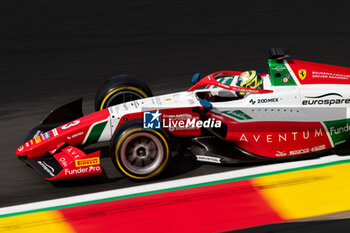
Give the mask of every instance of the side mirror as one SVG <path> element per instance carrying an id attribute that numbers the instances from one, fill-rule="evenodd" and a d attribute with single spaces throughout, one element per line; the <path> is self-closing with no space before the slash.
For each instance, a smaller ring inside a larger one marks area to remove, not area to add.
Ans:
<path id="1" fill-rule="evenodd" d="M 191 81 L 193 85 L 197 83 L 200 79 L 200 73 L 195 73 L 193 76 Z"/>
<path id="2" fill-rule="evenodd" d="M 212 104 L 208 101 L 204 99 L 202 99 L 201 101 L 200 99 L 200 104 L 207 110 L 211 110 L 212 108 Z"/>

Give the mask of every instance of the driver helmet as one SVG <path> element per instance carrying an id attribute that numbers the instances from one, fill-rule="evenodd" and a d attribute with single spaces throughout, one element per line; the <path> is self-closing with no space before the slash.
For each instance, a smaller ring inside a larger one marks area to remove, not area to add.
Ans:
<path id="1" fill-rule="evenodd" d="M 237 86 L 245 88 L 258 89 L 263 89 L 263 81 L 259 74 L 254 70 L 249 70 L 251 71 L 246 71 L 240 74 L 237 80 Z M 240 92 L 236 94 L 238 94 L 242 96 L 246 95 L 248 93 Z"/>

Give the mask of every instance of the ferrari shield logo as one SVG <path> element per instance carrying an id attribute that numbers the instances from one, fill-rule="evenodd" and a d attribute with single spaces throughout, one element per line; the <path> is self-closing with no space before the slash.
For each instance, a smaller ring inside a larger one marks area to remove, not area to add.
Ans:
<path id="1" fill-rule="evenodd" d="M 306 75 L 306 70 L 304 69 L 300 69 L 299 71 L 298 69 L 298 74 L 300 79 L 303 80 L 305 79 Z"/>

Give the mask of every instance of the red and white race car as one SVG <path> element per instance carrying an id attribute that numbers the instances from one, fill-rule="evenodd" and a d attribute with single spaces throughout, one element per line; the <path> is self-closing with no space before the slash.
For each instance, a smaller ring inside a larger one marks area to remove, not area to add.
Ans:
<path id="1" fill-rule="evenodd" d="M 200 79 L 199 74 L 195 74 L 192 80 L 193 86 L 185 91 L 153 97 L 150 89 L 138 79 L 125 75 L 112 77 L 101 86 L 96 95 L 95 112 L 86 116 L 82 114 L 81 99 L 65 105 L 51 112 L 39 125 L 29 132 L 25 143 L 16 150 L 15 154 L 40 173 L 46 180 L 54 180 L 78 178 L 102 174 L 99 151 L 87 154 L 83 150 L 87 145 L 103 142 L 110 142 L 110 155 L 116 168 L 128 177 L 135 179 L 146 179 L 157 176 L 167 167 L 173 150 L 172 139 L 187 139 L 192 152 L 198 161 L 210 162 L 218 164 L 261 161 L 280 161 L 320 156 L 329 153 L 341 153 L 348 144 L 350 128 L 349 124 L 350 88 L 350 68 L 327 65 L 296 60 L 286 60 L 286 54 L 280 49 L 270 49 L 269 73 L 260 75 L 263 80 L 263 89 L 253 89 L 237 87 L 234 81 L 242 72 L 232 71 L 220 71 Z M 238 98 L 230 94 L 236 92 L 246 93 L 243 98 Z"/>

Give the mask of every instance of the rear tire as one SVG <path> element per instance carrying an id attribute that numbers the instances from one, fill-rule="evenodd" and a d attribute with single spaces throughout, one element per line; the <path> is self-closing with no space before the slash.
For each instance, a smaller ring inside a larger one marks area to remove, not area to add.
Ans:
<path id="1" fill-rule="evenodd" d="M 170 151 L 169 140 L 166 134 L 162 130 L 148 129 L 144 129 L 140 120 L 133 120 L 121 125 L 115 133 L 111 142 L 111 157 L 114 164 L 119 171 L 130 178 L 140 180 L 150 179 L 159 175 L 165 170 L 170 160 Z"/>
<path id="2" fill-rule="evenodd" d="M 128 75 L 120 75 L 109 78 L 99 89 L 96 94 L 95 99 L 95 112 L 109 107 L 115 105 L 120 104 L 126 102 L 149 97 L 153 96 L 152 92 L 148 86 L 144 83 L 135 77 Z"/>

